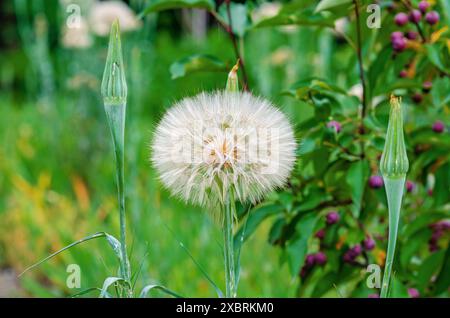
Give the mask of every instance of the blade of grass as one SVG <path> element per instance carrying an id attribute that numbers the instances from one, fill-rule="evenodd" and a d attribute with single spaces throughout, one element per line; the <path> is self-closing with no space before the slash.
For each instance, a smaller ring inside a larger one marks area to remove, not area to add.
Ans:
<path id="1" fill-rule="evenodd" d="M 143 288 L 139 297 L 141 298 L 145 298 L 148 293 L 149 292 L 153 289 L 161 290 L 163 292 L 176 298 L 183 298 L 185 297 L 181 296 L 167 288 L 163 286 L 159 285 L 148 285 Z"/>
<path id="2" fill-rule="evenodd" d="M 177 238 L 175 234 L 166 223 L 162 223 L 165 227 L 172 235 L 174 239 L 178 242 L 180 246 L 186 253 L 194 263 L 203 275 L 213 287 L 215 290 L 219 298 L 223 298 L 223 293 L 206 272 L 203 268 L 196 260 L 190 252 L 188 248 L 179 240 Z"/>
<path id="3" fill-rule="evenodd" d="M 21 273 L 17 276 L 19 277 L 21 276 L 32 269 L 38 266 L 52 258 L 64 251 L 69 249 L 77 245 L 96 238 L 105 237 L 107 236 L 107 233 L 103 232 L 98 232 L 94 234 L 83 238 L 70 244 L 63 248 L 55 252 L 38 262 L 32 265 L 27 268 Z"/>

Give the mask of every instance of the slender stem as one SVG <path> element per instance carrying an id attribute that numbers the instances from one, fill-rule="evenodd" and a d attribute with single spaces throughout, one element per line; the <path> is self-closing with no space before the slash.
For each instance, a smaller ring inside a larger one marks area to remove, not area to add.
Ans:
<path id="1" fill-rule="evenodd" d="M 360 78 L 362 86 L 362 103 L 363 109 L 362 107 L 361 122 L 361 128 L 362 126 L 362 122 L 365 116 L 367 106 L 366 95 L 366 84 L 364 70 L 363 66 L 362 49 L 361 27 L 360 20 L 358 0 L 353 0 L 355 13 L 356 17 L 356 23 L 357 41 L 356 46 L 357 44 L 357 55 L 359 67 Z"/>
<path id="2" fill-rule="evenodd" d="M 124 137 L 125 117 L 126 103 L 121 104 L 115 104 L 111 105 L 105 104 L 105 109 L 108 119 L 112 136 L 115 156 L 116 168 L 116 177 L 118 193 L 120 228 L 121 257 L 120 262 L 120 270 L 122 278 L 129 283 L 131 274 L 129 261 L 127 253 L 126 242 L 126 225 L 125 202 L 124 173 Z M 127 289 L 126 293 L 129 298 L 132 294 L 131 289 Z"/>
<path id="3" fill-rule="evenodd" d="M 235 35 L 232 29 L 232 17 L 231 13 L 230 0 L 225 0 L 226 7 L 227 11 L 228 24 L 221 18 L 219 14 L 213 10 L 210 11 L 211 14 L 228 34 L 232 43 L 234 52 L 237 60 L 239 60 L 240 70 L 241 68 L 243 79 L 243 89 L 248 92 L 248 79 L 244 61 L 243 57 L 239 49 L 237 40 Z"/>
<path id="4" fill-rule="evenodd" d="M 234 199 L 232 195 L 230 195 L 230 200 L 227 200 L 224 207 L 224 222 L 223 226 L 224 244 L 224 257 L 225 271 L 226 293 L 226 298 L 234 298 L 237 296 L 236 273 L 235 266 L 234 241 L 233 233 L 235 212 L 234 213 L 235 206 Z"/>
<path id="5" fill-rule="evenodd" d="M 394 259 L 397 238 L 399 218 L 405 180 L 405 177 L 395 178 L 386 177 L 384 179 L 387 196 L 389 213 L 389 235 L 387 253 L 384 272 L 381 290 L 381 298 L 388 298 L 392 267 Z"/>

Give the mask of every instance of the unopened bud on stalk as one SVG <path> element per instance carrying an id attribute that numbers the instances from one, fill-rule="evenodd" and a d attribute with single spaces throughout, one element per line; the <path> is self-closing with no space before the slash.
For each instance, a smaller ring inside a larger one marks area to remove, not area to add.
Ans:
<path id="1" fill-rule="evenodd" d="M 383 299 L 389 296 L 390 279 L 395 251 L 402 198 L 406 176 L 409 166 L 404 139 L 403 128 L 403 119 L 401 106 L 399 98 L 392 96 L 390 101 L 391 107 L 387 132 L 386 136 L 385 145 L 381 159 L 380 166 L 380 170 L 384 180 L 388 204 L 389 214 L 389 235 L 387 253 L 381 292 L 380 294 Z"/>
<path id="2" fill-rule="evenodd" d="M 398 178 L 405 177 L 409 167 L 403 131 L 403 118 L 401 106 L 401 101 L 398 97 L 391 96 L 391 107 L 388 126 L 385 143 L 384 150 L 382 154 L 380 165 L 380 171 L 384 178 Z"/>
<path id="3" fill-rule="evenodd" d="M 104 72 L 101 87 L 101 93 L 105 104 L 123 104 L 126 102 L 127 92 L 127 87 L 124 69 L 121 44 L 120 37 L 120 33 L 118 20 L 115 20 L 112 25 L 110 35 L 107 58 Z"/>
<path id="4" fill-rule="evenodd" d="M 239 90 L 238 76 L 237 73 L 239 66 L 240 62 L 239 58 L 236 63 L 233 67 L 229 73 L 226 85 L 226 91 L 233 92 L 238 92 Z"/>

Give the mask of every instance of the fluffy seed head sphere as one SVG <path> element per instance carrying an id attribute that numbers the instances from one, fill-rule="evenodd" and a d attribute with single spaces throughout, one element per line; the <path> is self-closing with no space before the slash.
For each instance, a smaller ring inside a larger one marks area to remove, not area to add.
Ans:
<path id="1" fill-rule="evenodd" d="M 189 202 L 203 206 L 212 207 L 234 200 L 254 203 L 261 199 L 269 192 L 284 185 L 294 165 L 296 145 L 293 129 L 286 116 L 267 100 L 254 96 L 249 93 L 218 91 L 213 93 L 202 93 L 196 96 L 183 99 L 170 108 L 157 126 L 151 148 L 151 159 L 165 187 L 173 194 Z"/>

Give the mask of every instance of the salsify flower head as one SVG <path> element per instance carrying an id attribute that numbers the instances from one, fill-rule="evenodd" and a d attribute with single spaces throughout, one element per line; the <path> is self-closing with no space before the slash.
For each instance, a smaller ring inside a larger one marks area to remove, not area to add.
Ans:
<path id="1" fill-rule="evenodd" d="M 152 161 L 158 172 L 163 184 L 175 195 L 189 202 L 211 208 L 235 200 L 255 203 L 271 191 L 284 185 L 292 170 L 295 160 L 296 143 L 292 126 L 284 114 L 268 101 L 248 93 L 221 91 L 210 93 L 202 93 L 194 97 L 186 98 L 178 102 L 168 110 L 157 127 L 152 144 Z"/>

